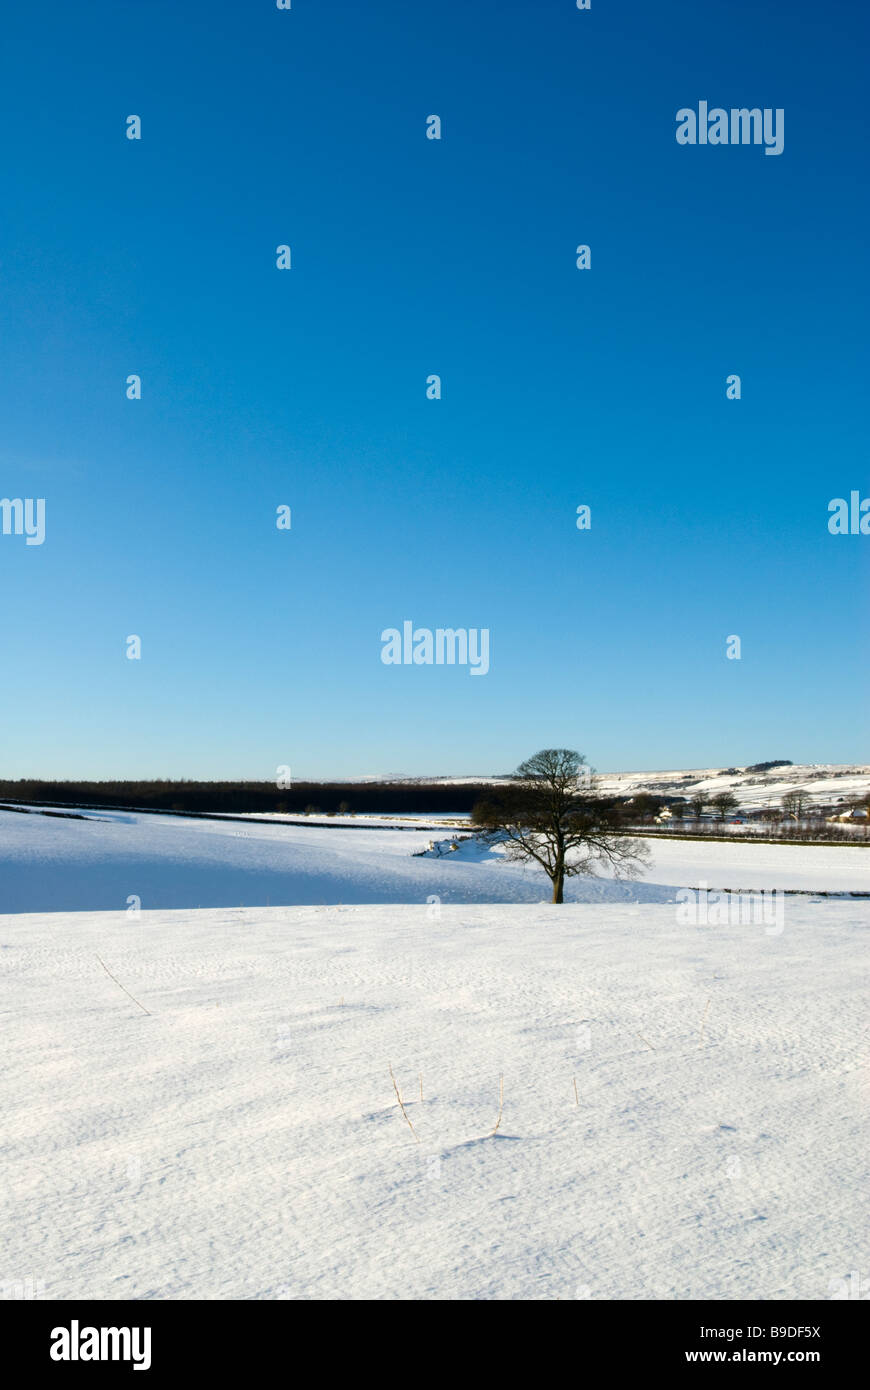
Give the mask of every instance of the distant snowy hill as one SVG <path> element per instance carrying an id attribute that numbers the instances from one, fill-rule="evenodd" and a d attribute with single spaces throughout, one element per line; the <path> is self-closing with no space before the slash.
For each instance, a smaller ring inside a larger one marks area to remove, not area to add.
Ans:
<path id="1" fill-rule="evenodd" d="M 819 805 L 836 804 L 841 801 L 848 803 L 870 795 L 870 765 L 820 765 L 777 766 L 762 772 L 739 768 L 605 774 L 599 781 L 604 793 L 631 796 L 643 792 L 665 796 L 690 798 L 697 794 L 712 797 L 723 791 L 731 791 L 745 808 L 777 806 L 788 792 L 799 790 L 804 792 L 811 804 Z"/>
<path id="2" fill-rule="evenodd" d="M 730 791 L 737 797 L 740 805 L 747 808 L 777 806 L 789 791 L 802 790 L 811 804 L 821 805 L 849 803 L 870 795 L 870 765 L 813 764 L 775 767 L 759 772 L 746 767 L 681 770 L 602 773 L 598 779 L 600 790 L 607 795 L 631 796 L 644 792 L 665 797 L 691 797 L 696 794 L 712 797 L 722 791 Z M 429 785 L 495 784 L 509 779 L 504 775 L 412 777 L 395 774 L 349 780 Z"/>

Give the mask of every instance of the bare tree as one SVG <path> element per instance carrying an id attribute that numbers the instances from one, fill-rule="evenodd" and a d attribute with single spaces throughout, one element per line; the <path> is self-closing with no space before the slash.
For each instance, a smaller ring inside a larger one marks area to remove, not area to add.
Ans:
<path id="1" fill-rule="evenodd" d="M 736 797 L 732 792 L 724 791 L 715 796 L 710 803 L 716 811 L 720 821 L 724 822 L 728 815 L 734 812 L 738 807 L 739 803 Z"/>
<path id="2" fill-rule="evenodd" d="M 596 796 L 590 769 L 582 755 L 570 749 L 544 749 L 520 764 L 509 783 L 495 791 L 491 798 L 478 801 L 472 812 L 472 823 L 488 837 L 505 843 L 508 858 L 536 862 L 545 870 L 553 885 L 552 903 L 564 902 L 564 878 L 581 874 L 594 875 L 607 866 L 616 878 L 630 877 L 644 866 L 650 854 L 646 845 L 621 831 L 619 812 L 612 803 Z"/>
<path id="3" fill-rule="evenodd" d="M 795 789 L 784 795 L 782 799 L 782 806 L 785 814 L 792 814 L 799 820 L 803 818 L 808 805 L 808 800 L 805 790 Z"/>
<path id="4" fill-rule="evenodd" d="M 699 821 L 707 803 L 706 798 L 701 795 L 697 794 L 690 799 L 688 804 L 691 809 L 694 819 Z"/>

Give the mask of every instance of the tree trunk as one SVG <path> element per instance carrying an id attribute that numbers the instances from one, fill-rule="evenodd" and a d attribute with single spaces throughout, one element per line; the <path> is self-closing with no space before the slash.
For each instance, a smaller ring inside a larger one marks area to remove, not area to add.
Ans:
<path id="1" fill-rule="evenodd" d="M 556 868 L 552 877 L 553 887 L 553 895 L 551 900 L 553 904 L 562 904 L 564 901 L 563 893 L 564 889 L 564 863 L 559 863 Z"/>

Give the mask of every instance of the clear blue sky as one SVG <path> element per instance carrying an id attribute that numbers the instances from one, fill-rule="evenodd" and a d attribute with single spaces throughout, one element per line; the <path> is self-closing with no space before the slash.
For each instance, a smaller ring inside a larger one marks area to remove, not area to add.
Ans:
<path id="1" fill-rule="evenodd" d="M 0 535 L 3 635 L 1 775 L 272 777 L 280 764 L 303 776 L 506 771 L 541 745 L 575 746 L 600 770 L 736 764 L 779 756 L 803 762 L 867 760 L 868 537 L 829 535 L 827 501 L 857 488 L 867 497 L 867 18 L 858 4 L 597 0 L 583 13 L 570 1 L 294 0 L 290 13 L 265 0 L 14 6 L 5 15 L 0 71 L 2 146 L 0 249 L 0 496 L 46 498 L 45 544 Z M 785 108 L 785 151 L 775 158 L 756 147 L 679 147 L 675 112 L 699 104 Z M 492 669 L 482 678 L 460 667 L 382 665 L 380 631 L 408 619 L 421 627 L 489 628 Z M 577 244 L 592 245 L 592 271 L 575 269 Z M 727 374 L 742 375 L 742 400 L 725 400 Z M 443 400 L 426 400 L 428 374 L 442 375 Z M 142 636 L 142 661 L 125 658 L 127 634 Z M 425 139 L 427 115 L 443 118 L 442 141 Z M 125 399 L 128 374 L 142 375 L 142 400 Z M 276 530 L 278 504 L 292 506 L 292 531 Z M 275 269 L 280 243 L 292 246 L 293 270 Z M 142 117 L 142 141 L 125 138 L 127 115 Z M 592 506 L 592 530 L 576 530 L 578 504 Z M 728 635 L 742 637 L 742 660 L 725 659 Z"/>

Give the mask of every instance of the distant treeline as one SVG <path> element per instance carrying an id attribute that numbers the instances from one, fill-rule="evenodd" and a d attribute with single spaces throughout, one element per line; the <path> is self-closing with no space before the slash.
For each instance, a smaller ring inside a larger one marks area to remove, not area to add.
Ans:
<path id="1" fill-rule="evenodd" d="M 474 804 L 489 790 L 485 785 L 424 783 L 317 783 L 295 782 L 288 788 L 265 782 L 129 781 L 89 782 L 22 780 L 0 782 L 0 800 L 94 807 L 125 807 L 183 812 L 313 812 L 327 814 L 341 811 L 400 814 L 470 812 Z"/>

